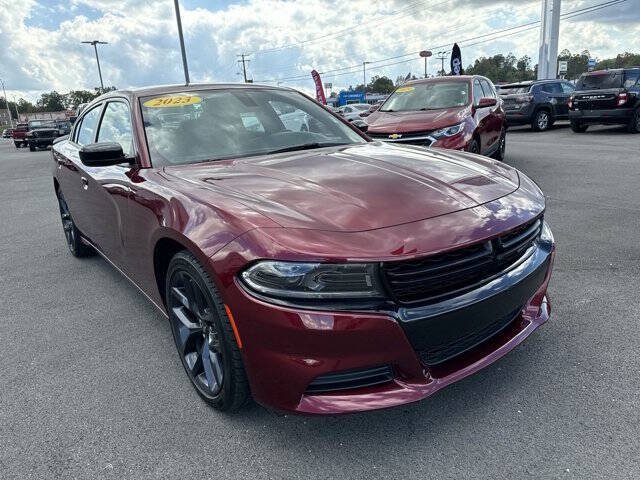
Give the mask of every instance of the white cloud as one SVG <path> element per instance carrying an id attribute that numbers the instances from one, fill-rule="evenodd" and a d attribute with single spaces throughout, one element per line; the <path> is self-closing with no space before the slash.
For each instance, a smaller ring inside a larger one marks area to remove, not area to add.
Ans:
<path id="1" fill-rule="evenodd" d="M 195 6 L 197 0 L 182 0 L 182 17 L 192 81 L 239 82 L 236 53 L 258 52 L 250 57 L 249 76 L 259 80 L 305 75 L 313 68 L 323 71 L 360 64 L 364 60 L 378 60 L 477 36 L 510 26 L 537 20 L 540 13 L 539 1 L 501 2 L 485 0 L 444 0 L 322 1 L 248 0 L 216 10 Z M 172 1 L 149 2 L 134 0 L 79 0 L 39 3 L 35 0 L 23 0 L 18 8 L 9 0 L 0 0 L 0 73 L 11 94 L 33 98 L 44 90 L 56 89 L 60 91 L 96 87 L 99 82 L 92 48 L 80 41 L 99 39 L 110 43 L 99 47 L 104 84 L 122 87 L 181 82 L 183 78 Z M 625 51 L 640 51 L 640 0 L 628 0 L 624 4 L 562 22 L 560 46 L 576 52 L 588 49 L 597 57 L 604 58 Z M 536 62 L 538 30 L 531 31 L 468 47 L 462 46 L 464 65 L 469 64 L 478 56 L 512 52 L 517 56 L 528 55 Z M 417 58 L 408 62 L 382 68 L 368 66 L 368 75 L 384 74 L 392 78 L 410 71 L 418 74 L 424 69 L 421 60 Z M 351 73 L 332 77 L 327 74 L 323 79 L 333 82 L 334 89 L 362 82 L 361 68 Z M 563 12 L 595 4 L 597 0 L 564 1 Z M 310 76 L 285 84 L 312 92 Z M 263 49 L 301 43 L 296 47 L 261 53 Z M 45 8 L 48 16 L 40 25 L 35 17 L 42 17 Z M 437 61 L 430 60 L 431 71 L 435 71 Z M 379 64 L 399 62 L 401 58 Z M 317 41 L 304 41 L 325 36 Z"/>

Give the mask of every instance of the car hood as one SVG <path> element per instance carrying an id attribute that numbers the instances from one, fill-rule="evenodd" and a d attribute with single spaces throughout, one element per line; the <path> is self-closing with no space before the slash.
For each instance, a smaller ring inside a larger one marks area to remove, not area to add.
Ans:
<path id="1" fill-rule="evenodd" d="M 437 149 L 427 150 L 419 147 L 401 146 L 372 142 L 352 146 L 330 147 L 299 152 L 180 166 L 165 167 L 165 173 L 182 180 L 182 188 L 189 190 L 213 190 L 258 212 L 284 227 L 350 232 L 371 230 L 439 216 L 474 207 L 509 194 L 518 188 L 519 178 L 516 170 L 480 156 Z"/>
<path id="2" fill-rule="evenodd" d="M 369 126 L 368 132 L 373 133 L 407 133 L 431 130 L 442 128 L 460 123 L 470 114 L 470 107 L 458 107 L 456 108 L 420 111 L 392 112 L 376 111 L 367 117 L 367 123 Z"/>

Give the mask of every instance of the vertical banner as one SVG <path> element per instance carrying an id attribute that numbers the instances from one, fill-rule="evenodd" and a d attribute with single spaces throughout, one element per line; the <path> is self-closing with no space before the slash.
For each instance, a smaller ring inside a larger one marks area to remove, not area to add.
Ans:
<path id="1" fill-rule="evenodd" d="M 326 100 L 320 76 L 316 70 L 314 70 L 311 72 L 316 88 L 316 98 L 318 102 L 324 105 L 326 105 Z"/>
<path id="2" fill-rule="evenodd" d="M 457 43 L 454 43 L 451 56 L 451 75 L 463 75 L 463 72 L 461 56 L 461 51 Z"/>

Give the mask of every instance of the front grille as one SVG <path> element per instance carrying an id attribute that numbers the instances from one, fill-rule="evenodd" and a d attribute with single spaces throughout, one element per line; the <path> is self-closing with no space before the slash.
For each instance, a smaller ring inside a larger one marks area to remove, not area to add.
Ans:
<path id="1" fill-rule="evenodd" d="M 368 133 L 368 136 L 375 140 L 396 143 L 425 146 L 430 146 L 433 140 L 429 137 L 432 132 L 431 130 L 429 131 L 425 131 L 399 134 L 387 133 Z"/>
<path id="2" fill-rule="evenodd" d="M 392 367 L 390 365 L 332 373 L 316 377 L 308 386 L 305 392 L 307 394 L 317 394 L 343 390 L 347 390 L 361 388 L 383 384 L 389 382 L 394 379 Z"/>
<path id="3" fill-rule="evenodd" d="M 617 96 L 614 94 L 604 94 L 594 93 L 592 94 L 576 95 L 573 102 L 576 109 L 585 110 L 610 109 L 617 107 Z"/>
<path id="4" fill-rule="evenodd" d="M 461 294 L 485 283 L 514 264 L 534 242 L 541 232 L 542 219 L 539 218 L 490 241 L 472 245 L 468 247 L 439 254 L 407 261 L 387 262 L 383 264 L 383 275 L 392 294 L 397 302 L 406 305 L 424 304 L 438 302 Z"/>
<path id="5" fill-rule="evenodd" d="M 520 312 L 520 307 L 514 311 L 476 330 L 468 330 L 453 340 L 449 340 L 443 343 L 431 345 L 427 348 L 417 349 L 416 352 L 422 363 L 428 366 L 435 366 L 445 362 L 463 353 L 468 351 L 495 336 L 507 327 L 516 319 Z"/>
<path id="6" fill-rule="evenodd" d="M 33 136 L 35 137 L 44 138 L 48 138 L 52 137 L 56 135 L 56 131 L 52 130 L 38 130 L 33 132 Z"/>

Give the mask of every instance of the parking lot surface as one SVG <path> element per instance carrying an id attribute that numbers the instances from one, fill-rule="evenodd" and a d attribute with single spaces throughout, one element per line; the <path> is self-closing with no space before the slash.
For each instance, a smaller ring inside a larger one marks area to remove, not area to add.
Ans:
<path id="1" fill-rule="evenodd" d="M 3 139 L 0 145 L 0 287 L 3 291 L 0 322 L 0 478 L 202 478 L 509 479 L 640 479 L 640 331 L 640 135 L 629 135 L 624 129 L 599 127 L 578 135 L 562 124 L 543 134 L 519 127 L 508 131 L 506 161 L 532 177 L 547 195 L 547 215 L 559 247 L 550 290 L 553 318 L 518 348 L 488 368 L 449 387 L 422 402 L 395 409 L 335 417 L 278 416 L 252 403 L 237 415 L 216 413 L 200 400 L 183 371 L 166 321 L 133 286 L 100 257 L 78 260 L 67 252 L 53 191 L 50 152 L 28 152 Z"/>

